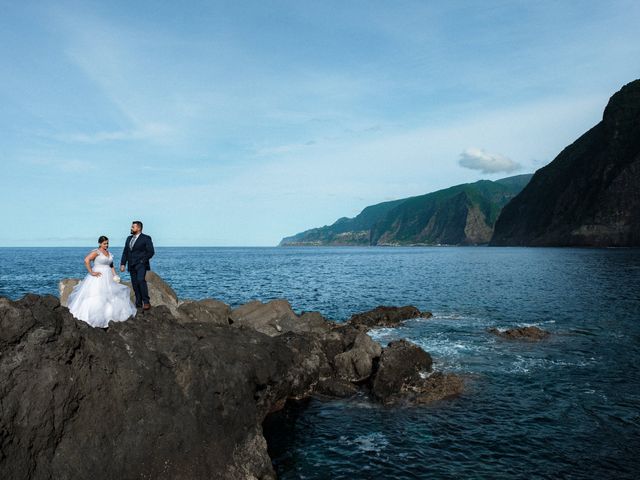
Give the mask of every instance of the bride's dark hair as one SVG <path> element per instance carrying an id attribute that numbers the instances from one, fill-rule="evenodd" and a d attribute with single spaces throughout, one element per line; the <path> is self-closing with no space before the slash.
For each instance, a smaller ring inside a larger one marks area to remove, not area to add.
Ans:
<path id="1" fill-rule="evenodd" d="M 98 244 L 100 244 L 104 242 L 104 241 L 108 241 L 108 237 L 104 236 L 100 236 L 98 240 Z"/>

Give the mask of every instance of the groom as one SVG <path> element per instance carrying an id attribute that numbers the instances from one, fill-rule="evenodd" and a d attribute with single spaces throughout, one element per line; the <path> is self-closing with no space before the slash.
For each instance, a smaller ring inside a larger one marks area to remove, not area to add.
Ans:
<path id="1" fill-rule="evenodd" d="M 132 286 L 135 293 L 136 307 L 148 310 L 151 308 L 147 284 L 145 277 L 146 273 L 150 268 L 149 260 L 155 253 L 151 237 L 142 233 L 143 225 L 141 221 L 133 221 L 131 228 L 131 235 L 127 238 L 120 264 L 120 271 L 124 272 L 127 261 L 131 278 Z"/>

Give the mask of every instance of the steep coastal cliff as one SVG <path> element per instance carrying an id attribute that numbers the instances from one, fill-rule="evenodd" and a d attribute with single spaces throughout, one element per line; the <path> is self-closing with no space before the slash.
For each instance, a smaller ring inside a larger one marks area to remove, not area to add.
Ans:
<path id="1" fill-rule="evenodd" d="M 491 245 L 565 246 L 640 246 L 640 80 L 635 80 L 613 95 L 605 109 L 602 121 L 595 126 L 566 148 L 548 165 L 537 171 L 525 189 L 503 209 L 497 222 Z"/>
<path id="2" fill-rule="evenodd" d="M 530 179 L 532 175 L 520 175 L 495 181 L 484 180 L 473 183 L 459 185 L 427 194 L 383 203 L 367 207 L 357 216 L 351 219 L 342 217 L 332 225 L 313 229 L 282 239 L 280 246 L 359 245 L 401 245 L 428 244 L 471 245 L 488 243 L 493 233 L 493 226 L 503 206 L 518 194 Z"/>

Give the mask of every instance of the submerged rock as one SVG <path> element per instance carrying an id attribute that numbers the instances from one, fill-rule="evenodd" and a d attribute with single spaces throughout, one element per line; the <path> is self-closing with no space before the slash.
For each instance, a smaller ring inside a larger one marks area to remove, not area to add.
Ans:
<path id="1" fill-rule="evenodd" d="M 488 329 L 488 332 L 503 338 L 513 340 L 522 340 L 535 341 L 544 339 L 550 336 L 549 332 L 534 326 L 529 326 L 527 327 L 521 327 L 512 329 L 502 330 L 495 328 Z"/>
<path id="2" fill-rule="evenodd" d="M 407 385 L 401 396 L 391 397 L 395 401 L 401 401 L 412 404 L 420 404 L 431 403 L 459 395 L 464 391 L 464 382 L 460 376 L 452 373 L 434 372 L 413 385 Z"/>
<path id="3" fill-rule="evenodd" d="M 367 330 L 376 327 L 393 327 L 397 326 L 402 322 L 409 319 L 418 318 L 428 318 L 432 317 L 432 313 L 428 312 L 422 312 L 417 308 L 413 306 L 404 306 L 400 307 L 388 306 L 379 306 L 374 309 L 369 311 L 353 315 L 348 322 L 352 325 L 360 329 Z"/>

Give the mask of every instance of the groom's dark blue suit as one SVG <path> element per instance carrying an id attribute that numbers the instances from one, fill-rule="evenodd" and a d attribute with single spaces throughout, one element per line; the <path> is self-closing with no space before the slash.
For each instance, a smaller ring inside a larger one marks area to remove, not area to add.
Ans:
<path id="1" fill-rule="evenodd" d="M 150 301 L 147 284 L 145 278 L 146 272 L 151 269 L 149 261 L 155 253 L 151 237 L 142 233 L 140 233 L 132 248 L 130 246 L 133 235 L 129 236 L 126 241 L 120 264 L 125 267 L 128 263 L 128 269 L 130 273 L 132 285 L 135 293 L 136 301 L 136 306 L 142 307 L 144 303 L 149 305 Z"/>

